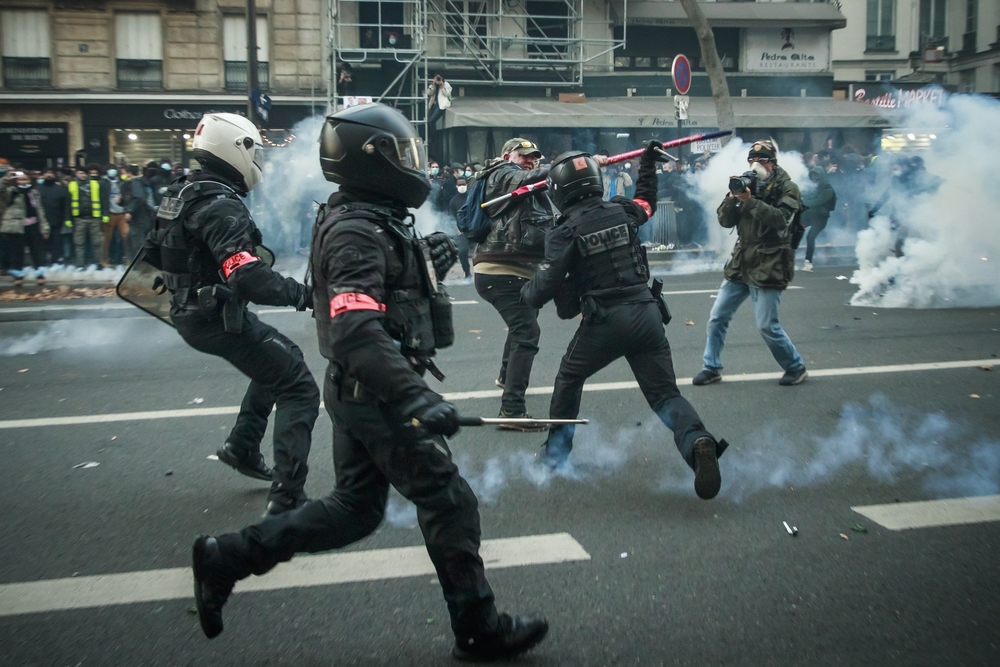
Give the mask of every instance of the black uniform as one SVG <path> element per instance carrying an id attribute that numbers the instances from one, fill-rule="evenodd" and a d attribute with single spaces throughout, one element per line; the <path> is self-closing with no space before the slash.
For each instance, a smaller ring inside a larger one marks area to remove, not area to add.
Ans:
<path id="1" fill-rule="evenodd" d="M 262 239 L 234 184 L 209 171 L 197 171 L 169 186 L 159 209 L 155 228 L 145 241 L 146 261 L 162 270 L 165 285 L 173 294 L 170 319 L 188 344 L 199 351 L 224 358 L 251 379 L 235 425 L 228 440 L 232 449 L 244 458 L 258 455 L 269 417 L 275 405 L 274 451 L 275 469 L 269 501 L 292 508 L 303 501 L 312 428 L 318 415 L 319 391 L 298 346 L 246 309 L 246 302 L 276 306 L 294 306 L 303 310 L 311 300 L 306 286 L 273 272 L 267 263 L 252 255 Z M 201 288 L 227 287 L 233 291 L 232 298 L 209 310 L 199 305 L 198 293 Z"/>
<path id="2" fill-rule="evenodd" d="M 583 320 L 561 361 L 550 405 L 550 418 L 577 418 L 584 384 L 589 377 L 622 356 L 626 358 L 649 405 L 674 435 L 676 446 L 688 464 L 695 468 L 695 442 L 701 438 L 712 438 L 689 402 L 681 396 L 676 384 L 669 344 L 663 332 L 666 309 L 648 285 L 649 271 L 636 231 L 655 212 L 657 183 L 652 157 L 641 163 L 635 201 L 618 196 L 605 203 L 599 195 L 590 195 L 569 205 L 557 220 L 557 226 L 547 234 L 545 260 L 537 274 L 522 290 L 522 299 L 537 309 L 554 297 L 560 318 L 569 319 L 583 312 Z M 549 462 L 557 465 L 566 459 L 572 447 L 573 425 L 550 428 L 545 455 Z"/>
<path id="3" fill-rule="evenodd" d="M 345 186 L 328 201 L 324 220 L 318 221 L 314 231 L 311 260 L 314 279 L 315 314 L 321 353 L 330 361 L 324 384 L 324 403 L 332 421 L 336 487 L 329 496 L 310 502 L 300 509 L 216 539 L 234 578 L 263 573 L 297 553 L 326 551 L 352 544 L 373 532 L 383 519 L 390 484 L 417 506 L 418 521 L 447 602 L 454 631 L 460 639 L 493 632 L 499 620 L 479 552 L 480 524 L 476 497 L 452 461 L 446 440 L 412 424 L 409 417 L 423 406 L 443 401 L 420 377 L 447 323 L 433 317 L 434 299 L 420 246 L 403 220 L 407 212 L 387 199 L 373 204 L 373 194 L 351 195 Z"/>

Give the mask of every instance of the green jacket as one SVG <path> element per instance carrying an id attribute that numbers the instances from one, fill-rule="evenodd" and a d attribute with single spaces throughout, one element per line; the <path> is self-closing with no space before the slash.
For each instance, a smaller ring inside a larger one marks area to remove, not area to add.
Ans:
<path id="1" fill-rule="evenodd" d="M 761 186 L 760 198 L 753 197 L 745 204 L 741 204 L 737 198 L 728 196 L 717 209 L 719 224 L 725 228 L 736 228 L 739 238 L 724 271 L 724 279 L 736 282 L 743 282 L 759 288 L 785 289 L 793 278 L 794 264 L 794 252 L 791 248 L 789 226 L 801 209 L 802 203 L 799 189 L 782 168 L 777 167 L 775 174 L 769 182 Z"/>
<path id="2" fill-rule="evenodd" d="M 27 198 L 31 197 L 31 204 L 35 207 L 37 223 L 42 234 L 47 236 L 51 231 L 37 190 L 33 188 L 26 193 L 20 193 L 11 182 L 0 182 L 0 199 L 4 204 L 4 209 L 0 221 L 0 233 L 24 234 L 24 221 L 27 215 Z"/>

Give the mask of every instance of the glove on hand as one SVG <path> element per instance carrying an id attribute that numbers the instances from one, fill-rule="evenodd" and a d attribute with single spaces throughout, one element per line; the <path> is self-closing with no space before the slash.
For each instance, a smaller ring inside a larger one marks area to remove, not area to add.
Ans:
<path id="1" fill-rule="evenodd" d="M 456 408 L 451 402 L 441 401 L 417 409 L 411 416 L 419 422 L 422 427 L 431 433 L 452 437 L 459 430 L 458 415 Z"/>
<path id="2" fill-rule="evenodd" d="M 439 281 L 445 278 L 449 270 L 456 262 L 458 258 L 458 252 L 457 247 L 452 239 L 446 234 L 442 232 L 435 232 L 426 237 L 436 275 Z"/>
<path id="3" fill-rule="evenodd" d="M 653 139 L 648 144 L 640 157 L 640 162 L 651 164 L 658 162 L 665 162 L 670 159 L 658 151 L 663 149 L 662 143 Z"/>
<path id="4" fill-rule="evenodd" d="M 300 284 L 301 291 L 296 306 L 296 310 L 300 312 L 304 311 L 307 309 L 313 309 L 314 305 L 312 288 L 308 285 Z"/>

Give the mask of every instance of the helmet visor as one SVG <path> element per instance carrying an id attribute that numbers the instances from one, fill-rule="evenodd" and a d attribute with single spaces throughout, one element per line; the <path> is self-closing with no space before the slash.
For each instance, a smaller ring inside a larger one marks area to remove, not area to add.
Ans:
<path id="1" fill-rule="evenodd" d="M 255 144 L 253 149 L 252 158 L 253 162 L 258 169 L 262 169 L 264 162 L 264 152 L 263 148 L 261 144 Z"/>
<path id="2" fill-rule="evenodd" d="M 418 138 L 406 138 L 394 137 L 398 157 L 400 165 L 407 169 L 423 173 L 426 169 L 427 164 L 425 148 L 423 142 Z"/>

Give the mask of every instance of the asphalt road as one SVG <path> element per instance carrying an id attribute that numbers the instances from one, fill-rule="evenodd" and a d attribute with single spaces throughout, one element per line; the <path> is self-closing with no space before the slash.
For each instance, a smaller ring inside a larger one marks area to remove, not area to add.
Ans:
<path id="1" fill-rule="evenodd" d="M 797 388 L 778 387 L 776 380 L 738 377 L 779 371 L 754 327 L 747 304 L 733 321 L 724 357 L 728 381 L 707 387 L 682 386 L 712 432 L 733 444 L 721 461 L 724 479 L 721 497 L 706 503 L 693 494 L 691 474 L 636 388 L 585 392 L 582 415 L 593 421 L 578 431 L 573 474 L 542 480 L 530 462 L 543 436 L 466 428 L 451 442 L 457 461 L 480 495 L 484 539 L 568 532 L 591 555 L 588 561 L 498 569 L 489 574 L 501 609 L 544 612 L 552 623 L 548 640 L 519 663 L 529 665 L 1000 665 L 1000 521 L 892 532 L 851 510 L 855 506 L 1000 493 L 1000 366 L 817 376 Z M 22 322 L 0 322 L 0 448 L 5 475 L 0 490 L 0 584 L 188 566 L 193 536 L 234 530 L 259 519 L 267 489 L 206 458 L 221 444 L 235 417 L 223 415 L 9 428 L 7 420 L 236 406 L 247 381 L 223 362 L 192 351 L 165 325 L 126 310 L 117 318 Z M 0 664 L 13 666 L 140 665 L 449 665 L 451 637 L 438 583 L 426 576 L 238 594 L 226 608 L 226 632 L 214 641 L 202 637 L 189 598 L 0 617 Z M 845 305 L 852 288 L 836 268 L 799 275 L 782 302 L 782 322 L 812 370 L 994 359 L 1000 352 L 1000 308 L 923 311 L 856 308 Z M 439 355 L 446 377 L 442 392 L 492 391 L 505 331 L 499 316 L 485 303 L 455 306 L 456 344 Z M 711 293 L 669 296 L 675 320 L 667 329 L 679 378 L 690 378 L 699 370 Z M 558 321 L 551 306 L 541 314 L 542 338 L 531 386 L 549 387 L 576 323 Z M 387 523 L 351 551 L 422 545 L 409 508 L 395 496 Z M 315 429 L 308 493 L 321 496 L 332 488 L 329 419 L 322 413 Z M 323 373 L 312 321 L 302 314 L 276 312 L 262 315 L 301 345 L 316 376 Z M 713 290 L 718 274 L 668 277 L 667 291 Z M 499 398 L 457 399 L 465 413 L 494 416 Z M 594 384 L 632 380 L 630 368 L 621 360 L 591 379 Z M 544 417 L 549 395 L 529 395 L 529 412 Z M 458 301 L 480 301 L 472 286 L 451 288 Z M 782 520 L 800 529 L 795 539 L 786 534 Z"/>

